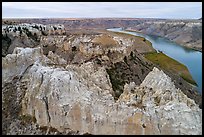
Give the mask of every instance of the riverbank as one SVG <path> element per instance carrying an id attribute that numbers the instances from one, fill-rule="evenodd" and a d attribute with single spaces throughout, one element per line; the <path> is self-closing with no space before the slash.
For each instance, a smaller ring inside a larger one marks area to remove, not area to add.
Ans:
<path id="1" fill-rule="evenodd" d="M 153 53 L 147 53 L 144 55 L 145 57 L 146 58 L 155 64 L 160 66 L 161 68 L 171 72 L 174 73 L 178 74 L 181 77 L 186 81 L 192 84 L 197 86 L 197 84 L 193 79 L 191 75 L 186 66 L 173 59 L 162 53 L 158 53 L 157 52 Z"/>
<path id="2" fill-rule="evenodd" d="M 165 38 L 169 40 L 170 41 L 175 42 L 175 43 L 180 45 L 188 49 L 198 51 L 202 53 L 202 47 L 200 48 L 201 47 L 196 47 L 192 45 L 193 46 L 189 46 L 189 44 L 187 43 L 180 42 L 173 40 L 169 39 L 168 37 L 164 37 L 155 35 L 151 35 L 154 36 Z M 140 33 L 143 34 L 145 34 L 141 31 L 139 31 L 131 29 L 121 29 L 125 31 Z M 149 33 L 148 35 L 150 35 Z"/>

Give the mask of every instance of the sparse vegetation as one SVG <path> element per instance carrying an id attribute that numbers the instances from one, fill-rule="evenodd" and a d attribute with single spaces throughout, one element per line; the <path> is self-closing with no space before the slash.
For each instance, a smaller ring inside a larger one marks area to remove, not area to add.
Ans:
<path id="1" fill-rule="evenodd" d="M 45 31 L 41 31 L 42 33 L 42 35 L 47 36 L 48 35 Z"/>
<path id="2" fill-rule="evenodd" d="M 16 26 L 13 31 L 16 32 L 17 30 Z"/>
<path id="3" fill-rule="evenodd" d="M 2 33 L 2 40 L 3 40 L 7 41 L 9 45 L 11 44 L 11 40 L 6 33 L 4 36 Z"/>
<path id="4" fill-rule="evenodd" d="M 19 25 L 18 30 L 19 31 L 21 31 L 21 27 Z"/>
<path id="5" fill-rule="evenodd" d="M 125 83 L 136 82 L 134 83 L 139 85 L 145 77 L 148 72 L 152 70 L 151 69 L 147 69 L 151 67 L 148 65 L 145 66 L 145 62 L 142 62 L 142 59 L 141 61 L 133 51 L 129 56 L 125 56 L 122 61 L 115 63 L 110 67 L 112 68 L 106 69 L 106 70 L 109 75 L 110 81 L 112 85 L 112 87 L 115 93 L 115 99 L 117 99 L 123 92 L 124 87 Z"/>
<path id="6" fill-rule="evenodd" d="M 120 98 L 118 97 L 122 94 L 123 90 L 123 87 L 125 83 L 125 81 L 118 75 L 117 71 L 113 68 L 114 69 L 107 69 L 107 72 L 109 75 L 113 90 L 115 91 L 115 99 Z"/>
<path id="7" fill-rule="evenodd" d="M 8 49 L 11 44 L 11 40 L 6 33 L 4 36 L 2 33 L 2 56 L 5 57 L 7 53 Z"/>
<path id="8" fill-rule="evenodd" d="M 35 28 L 39 30 L 39 28 L 36 24 L 33 28 Z"/>
<path id="9" fill-rule="evenodd" d="M 20 117 L 20 121 L 21 119 L 24 124 L 29 123 L 33 123 L 31 122 L 36 123 L 36 121 L 37 121 L 35 117 L 30 115 L 21 115 Z"/>
<path id="10" fill-rule="evenodd" d="M 77 51 L 77 49 L 74 45 L 74 47 L 72 47 L 72 51 Z"/>
<path id="11" fill-rule="evenodd" d="M 27 28 L 23 28 L 23 29 L 28 37 L 29 37 L 34 40 L 39 42 L 39 41 L 38 37 L 36 33 L 32 34 Z"/>
<path id="12" fill-rule="evenodd" d="M 58 29 L 54 26 L 53 25 L 54 30 L 56 30 Z"/>
<path id="13" fill-rule="evenodd" d="M 55 132 L 60 133 L 56 128 L 45 126 L 41 126 L 40 129 L 41 130 L 45 132 L 47 132 L 48 129 L 49 133 L 51 132 Z"/>

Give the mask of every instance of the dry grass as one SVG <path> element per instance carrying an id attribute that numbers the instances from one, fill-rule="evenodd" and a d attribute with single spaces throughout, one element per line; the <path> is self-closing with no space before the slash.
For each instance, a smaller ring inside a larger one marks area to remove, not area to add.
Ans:
<path id="1" fill-rule="evenodd" d="M 116 41 L 110 36 L 105 34 L 101 34 L 103 35 L 96 37 L 91 41 L 95 43 L 95 44 L 99 44 L 107 47 L 112 46 L 114 46 L 118 45 L 117 41 Z"/>

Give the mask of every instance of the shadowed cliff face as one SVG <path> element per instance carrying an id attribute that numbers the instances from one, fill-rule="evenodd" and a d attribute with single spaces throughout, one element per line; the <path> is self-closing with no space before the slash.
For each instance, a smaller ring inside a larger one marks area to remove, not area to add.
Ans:
<path id="1" fill-rule="evenodd" d="M 145 61 L 145 59 L 140 55 L 136 52 L 131 51 L 130 55 L 124 57 L 123 61 L 119 62 L 113 64 L 110 69 L 107 69 L 107 73 L 109 74 L 113 89 L 116 93 L 116 98 L 117 98 L 122 94 L 124 87 L 125 83 L 135 82 L 136 85 L 142 84 L 141 83 L 149 72 L 152 70 L 153 66 L 154 65 L 149 62 Z"/>

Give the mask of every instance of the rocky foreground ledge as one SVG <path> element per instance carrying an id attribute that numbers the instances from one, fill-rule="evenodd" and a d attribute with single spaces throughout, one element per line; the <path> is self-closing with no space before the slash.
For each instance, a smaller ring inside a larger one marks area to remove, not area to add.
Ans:
<path id="1" fill-rule="evenodd" d="M 70 130 L 77 134 L 166 134 L 171 134 L 193 135 L 202 134 L 202 111 L 194 101 L 186 96 L 181 90 L 176 88 L 170 77 L 160 70 L 155 67 L 145 78 L 141 84 L 137 85 L 133 82 L 125 84 L 124 91 L 120 96 L 118 100 L 114 100 L 114 92 L 108 74 L 103 66 L 98 66 L 92 61 L 84 63 L 79 66 L 73 65 L 65 65 L 64 60 L 53 53 L 49 53 L 50 57 L 46 57 L 40 47 L 36 48 L 20 48 L 16 47 L 12 53 L 2 58 L 2 104 L 3 134 L 69 134 Z M 19 123 L 24 123 L 25 127 L 19 130 Z M 29 116 L 30 124 L 25 123 Z M 36 130 L 37 127 L 42 130 Z"/>

